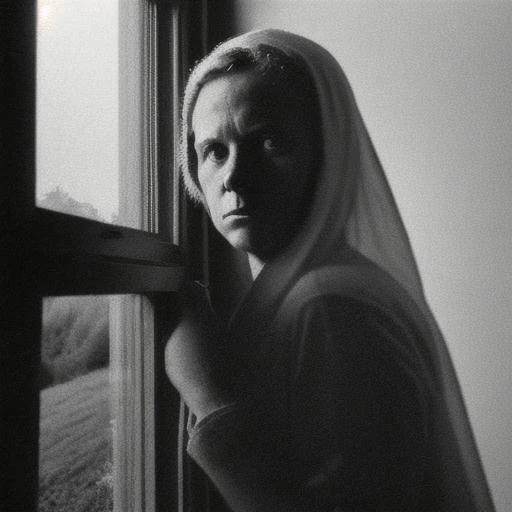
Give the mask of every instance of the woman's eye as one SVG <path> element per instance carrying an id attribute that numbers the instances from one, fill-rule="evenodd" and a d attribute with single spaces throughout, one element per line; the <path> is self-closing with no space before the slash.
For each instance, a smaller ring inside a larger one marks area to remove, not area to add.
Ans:
<path id="1" fill-rule="evenodd" d="M 208 159 L 214 162 L 219 162 L 224 160 L 228 155 L 228 148 L 222 144 L 218 143 L 208 145 L 205 149 L 203 157 Z"/>
<path id="2" fill-rule="evenodd" d="M 275 153 L 279 152 L 283 150 L 283 144 L 275 137 L 266 137 L 263 141 L 263 149 L 267 152 L 271 153 Z"/>

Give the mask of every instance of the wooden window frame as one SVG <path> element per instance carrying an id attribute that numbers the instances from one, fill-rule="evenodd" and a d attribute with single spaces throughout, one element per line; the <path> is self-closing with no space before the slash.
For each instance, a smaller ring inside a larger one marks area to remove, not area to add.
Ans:
<path id="1" fill-rule="evenodd" d="M 177 480 L 176 453 L 178 396 L 165 377 L 163 353 L 166 337 L 179 318 L 176 294 L 184 274 L 185 265 L 199 276 L 202 272 L 203 242 L 201 215 L 187 213 L 187 202 L 172 185 L 178 181 L 175 159 L 177 114 L 179 110 L 179 93 L 190 65 L 204 52 L 204 30 L 198 28 L 205 20 L 206 0 L 137 0 L 145 9 L 148 32 L 144 74 L 146 81 L 146 148 L 142 163 L 148 172 L 146 215 L 143 223 L 147 231 L 117 226 L 38 208 L 35 203 L 36 37 L 36 1 L 3 0 L 0 4 L 1 97 L 0 198 L 0 418 L 1 435 L 0 509 L 36 511 L 38 499 L 39 381 L 42 297 L 53 295 L 108 294 L 143 294 L 149 299 L 154 320 L 148 328 L 154 336 L 154 350 L 144 356 L 147 363 L 154 365 L 154 374 L 149 386 L 154 394 L 154 430 L 152 442 L 158 446 L 149 477 L 157 492 L 149 500 L 142 498 L 146 510 L 177 510 Z"/>

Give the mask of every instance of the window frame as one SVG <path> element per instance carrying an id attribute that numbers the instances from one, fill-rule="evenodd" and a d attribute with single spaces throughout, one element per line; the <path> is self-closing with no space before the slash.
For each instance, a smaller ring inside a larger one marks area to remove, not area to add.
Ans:
<path id="1" fill-rule="evenodd" d="M 0 278 L 2 292 L 0 300 L 0 431 L 3 442 L 0 481 L 0 508 L 7 510 L 38 510 L 39 385 L 42 297 L 53 295 L 140 293 L 150 298 L 153 314 L 154 353 L 146 354 L 148 362 L 154 361 L 154 442 L 159 448 L 152 463 L 157 495 L 146 501 L 148 510 L 177 510 L 177 447 L 179 398 L 166 379 L 163 354 L 166 337 L 178 320 L 176 293 L 187 269 L 194 277 L 204 274 L 204 219 L 197 210 L 189 210 L 187 200 L 180 195 L 176 185 L 171 197 L 171 185 L 179 183 L 175 155 L 179 134 L 176 128 L 179 114 L 180 94 L 190 64 L 203 54 L 205 47 L 206 0 L 137 0 L 148 16 L 144 76 L 149 81 L 148 92 L 149 115 L 145 120 L 150 152 L 144 156 L 144 166 L 155 170 L 149 177 L 157 179 L 148 189 L 157 193 L 148 198 L 146 231 L 113 225 L 39 208 L 35 205 L 36 36 L 37 0 L 0 2 L 1 63 L 0 70 L 2 77 L 0 162 L 6 171 L 0 174 Z"/>

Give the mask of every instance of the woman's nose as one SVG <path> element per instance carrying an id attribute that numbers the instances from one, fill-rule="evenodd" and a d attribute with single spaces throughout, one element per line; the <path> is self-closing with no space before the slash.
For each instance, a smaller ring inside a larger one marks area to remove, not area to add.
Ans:
<path id="1" fill-rule="evenodd" d="M 252 167 L 250 155 L 241 148 L 237 148 L 232 150 L 226 165 L 225 173 L 223 179 L 223 185 L 226 191 L 238 191 L 250 188 L 253 184 Z"/>

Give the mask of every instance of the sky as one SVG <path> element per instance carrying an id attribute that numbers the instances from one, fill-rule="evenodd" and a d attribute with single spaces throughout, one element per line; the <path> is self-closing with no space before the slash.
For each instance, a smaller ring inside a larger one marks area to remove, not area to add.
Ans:
<path id="1" fill-rule="evenodd" d="M 37 68 L 37 198 L 42 199 L 46 193 L 58 186 L 77 201 L 91 203 L 105 220 L 111 221 L 113 215 L 118 214 L 118 175 L 119 171 L 118 124 L 118 0 L 38 0 Z"/>

